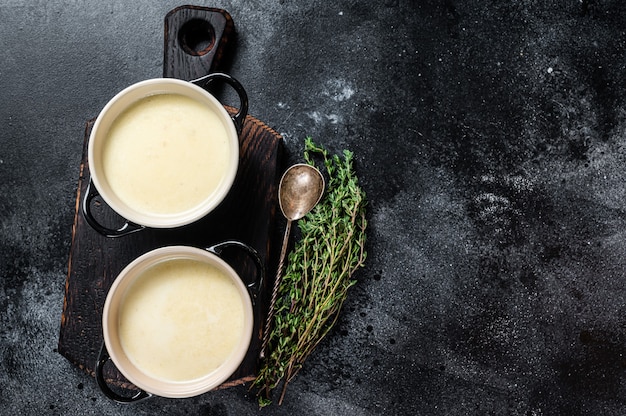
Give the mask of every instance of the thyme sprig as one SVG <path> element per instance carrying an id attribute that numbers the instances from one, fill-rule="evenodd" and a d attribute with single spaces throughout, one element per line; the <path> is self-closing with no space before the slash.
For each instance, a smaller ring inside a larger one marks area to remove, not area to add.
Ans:
<path id="1" fill-rule="evenodd" d="M 287 387 L 302 367 L 307 358 L 335 324 L 349 288 L 355 284 L 354 272 L 363 265 L 366 258 L 366 195 L 359 185 L 353 166 L 353 153 L 344 149 L 343 158 L 337 155 L 329 155 L 328 151 L 308 137 L 305 141 L 304 160 L 315 167 L 314 156 L 321 157 L 328 177 L 326 194 L 318 205 L 298 223 L 301 234 L 288 258 L 284 277 L 279 289 L 272 329 L 269 336 L 269 352 L 253 385 L 259 389 L 259 404 L 263 406 L 271 404 L 271 392 L 282 383 L 282 388 L 278 403 L 282 403 Z"/>

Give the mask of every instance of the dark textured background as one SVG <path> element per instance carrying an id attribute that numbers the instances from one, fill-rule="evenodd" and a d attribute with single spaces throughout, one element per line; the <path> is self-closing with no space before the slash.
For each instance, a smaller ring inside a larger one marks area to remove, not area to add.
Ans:
<path id="1" fill-rule="evenodd" d="M 621 0 L 446 1 L 442 0 L 320 1 L 256 0 L 195 3 L 229 10 L 238 32 L 229 71 L 244 84 L 250 97 L 250 113 L 284 135 L 288 161 L 298 161 L 306 134 L 337 152 L 345 148 L 355 152 L 358 172 L 370 199 L 369 258 L 345 306 L 336 330 L 321 344 L 290 388 L 284 404 L 259 413 L 293 415 L 626 415 L 626 199 L 626 4 Z M 130 407 L 115 404 L 103 397 L 93 380 L 56 353 L 84 126 L 117 91 L 136 81 L 162 75 L 163 16 L 181 3 L 170 1 L 34 1 L 0 0 L 0 315 L 0 408 L 3 415 L 148 415 L 159 414 L 234 415 L 257 414 L 257 406 L 244 387 L 209 393 L 189 400 L 153 399 Z"/>

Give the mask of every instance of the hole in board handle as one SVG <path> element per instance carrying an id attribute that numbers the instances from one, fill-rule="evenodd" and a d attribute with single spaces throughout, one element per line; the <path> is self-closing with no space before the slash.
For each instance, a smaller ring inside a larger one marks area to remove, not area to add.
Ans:
<path id="1" fill-rule="evenodd" d="M 178 35 L 178 41 L 184 51 L 189 54 L 195 56 L 201 56 L 210 52 L 214 46 L 216 38 L 214 29 L 210 22 L 197 18 L 188 21 L 180 28 Z"/>

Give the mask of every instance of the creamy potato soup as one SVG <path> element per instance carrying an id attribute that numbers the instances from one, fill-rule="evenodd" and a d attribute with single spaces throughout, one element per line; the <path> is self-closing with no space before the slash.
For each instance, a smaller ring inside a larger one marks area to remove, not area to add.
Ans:
<path id="1" fill-rule="evenodd" d="M 228 276 L 215 267 L 199 261 L 187 259 L 173 259 L 154 265 L 141 274 L 129 288 L 120 308 L 119 335 L 122 347 L 132 363 L 147 375 L 166 381 L 188 381 L 207 375 L 224 363 L 244 335 L 244 304 L 236 286 Z"/>
<path id="2" fill-rule="evenodd" d="M 218 115 L 206 105 L 183 95 L 175 94 L 161 94 L 143 98 L 122 113 L 111 126 L 102 153 L 103 172 L 113 192 L 129 207 L 139 212 L 168 215 L 183 212 L 192 209 L 211 196 L 225 177 L 230 159 L 229 137 L 226 128 Z"/>

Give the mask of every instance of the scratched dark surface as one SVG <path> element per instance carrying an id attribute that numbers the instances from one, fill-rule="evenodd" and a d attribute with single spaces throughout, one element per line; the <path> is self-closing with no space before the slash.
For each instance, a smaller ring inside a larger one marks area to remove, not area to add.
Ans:
<path id="1" fill-rule="evenodd" d="M 147 1 L 0 1 L 0 371 L 0 410 L 1 414 L 116 415 L 192 414 L 203 415 L 290 414 L 324 415 L 625 415 L 626 409 L 626 5 L 622 0 L 467 1 L 441 0 L 325 1 L 294 2 L 279 0 L 197 2 L 230 11 L 236 31 L 226 69 L 245 85 L 250 97 L 250 113 L 283 136 L 287 161 L 299 162 L 305 136 L 310 135 L 333 151 L 353 150 L 361 182 L 369 197 L 369 256 L 334 331 L 320 345 L 289 389 L 283 405 L 260 411 L 245 385 L 182 400 L 156 398 L 131 406 L 116 405 L 102 395 L 93 380 L 58 353 L 57 348 L 85 121 L 94 117 L 110 97 L 130 83 L 162 75 L 164 15 L 180 3 Z"/>

